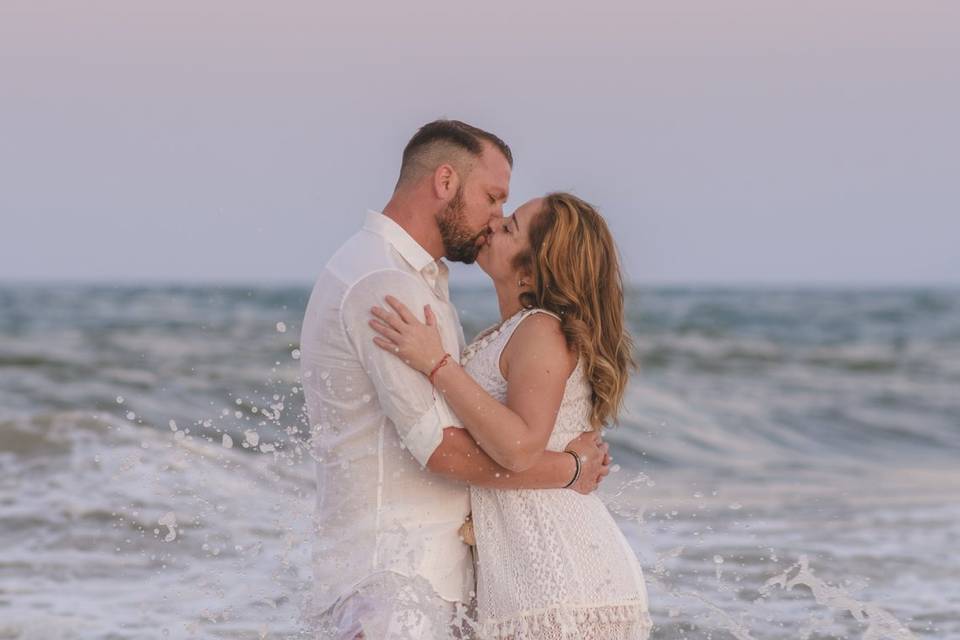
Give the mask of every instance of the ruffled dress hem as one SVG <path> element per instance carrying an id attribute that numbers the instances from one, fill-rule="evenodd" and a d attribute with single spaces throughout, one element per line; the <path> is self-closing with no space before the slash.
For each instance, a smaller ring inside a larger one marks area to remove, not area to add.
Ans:
<path id="1" fill-rule="evenodd" d="M 531 611 L 524 611 L 508 618 L 500 619 L 490 618 L 479 621 L 479 637 L 486 640 L 647 640 L 652 626 L 646 602 L 641 600 L 602 605 L 590 604 L 581 606 L 564 604 Z"/>

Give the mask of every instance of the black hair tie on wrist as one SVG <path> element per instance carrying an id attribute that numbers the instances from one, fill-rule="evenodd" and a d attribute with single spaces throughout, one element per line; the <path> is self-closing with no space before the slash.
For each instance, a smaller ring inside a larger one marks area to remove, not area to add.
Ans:
<path id="1" fill-rule="evenodd" d="M 581 474 L 582 466 L 582 462 L 580 457 L 574 450 L 567 449 L 563 452 L 568 453 L 574 457 L 576 465 L 575 473 L 573 477 L 563 488 L 568 488 L 575 484 L 579 478 Z"/>

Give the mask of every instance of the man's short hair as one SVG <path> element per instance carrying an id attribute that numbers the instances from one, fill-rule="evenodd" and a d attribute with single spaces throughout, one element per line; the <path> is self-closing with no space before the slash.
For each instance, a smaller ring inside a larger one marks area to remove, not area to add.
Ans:
<path id="1" fill-rule="evenodd" d="M 431 171 L 441 164 L 449 163 L 460 171 L 466 170 L 458 160 L 457 155 L 465 155 L 479 158 L 483 150 L 483 141 L 489 142 L 503 154 L 512 169 L 513 157 L 510 148 L 503 140 L 491 133 L 457 120 L 447 120 L 441 119 L 429 123 L 421 127 L 404 148 L 398 185 L 419 175 L 424 171 Z"/>

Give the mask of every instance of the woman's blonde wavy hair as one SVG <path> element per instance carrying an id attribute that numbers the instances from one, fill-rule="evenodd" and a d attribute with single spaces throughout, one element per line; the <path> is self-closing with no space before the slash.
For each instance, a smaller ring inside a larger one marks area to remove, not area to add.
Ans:
<path id="1" fill-rule="evenodd" d="M 633 341 L 626 327 L 624 316 L 623 284 L 616 247 L 606 223 L 594 207 L 577 197 L 567 193 L 552 193 L 545 196 L 542 209 L 529 222 L 530 248 L 515 258 L 514 266 L 531 278 L 532 291 L 521 293 L 520 300 L 522 306 L 543 308 L 560 316 L 562 329 L 568 345 L 584 359 L 585 372 L 592 389 L 592 425 L 595 429 L 616 420 L 621 408 L 630 369 L 636 367 L 633 357 Z"/>

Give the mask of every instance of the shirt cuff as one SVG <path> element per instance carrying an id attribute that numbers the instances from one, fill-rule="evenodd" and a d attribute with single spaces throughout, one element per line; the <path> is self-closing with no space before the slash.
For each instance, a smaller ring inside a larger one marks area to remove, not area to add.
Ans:
<path id="1" fill-rule="evenodd" d="M 426 467 L 427 463 L 434 452 L 442 442 L 444 427 L 455 427 L 462 428 L 460 421 L 450 409 L 444 399 L 438 397 L 429 410 L 420 417 L 407 433 L 403 440 L 404 445 L 422 467 Z"/>

